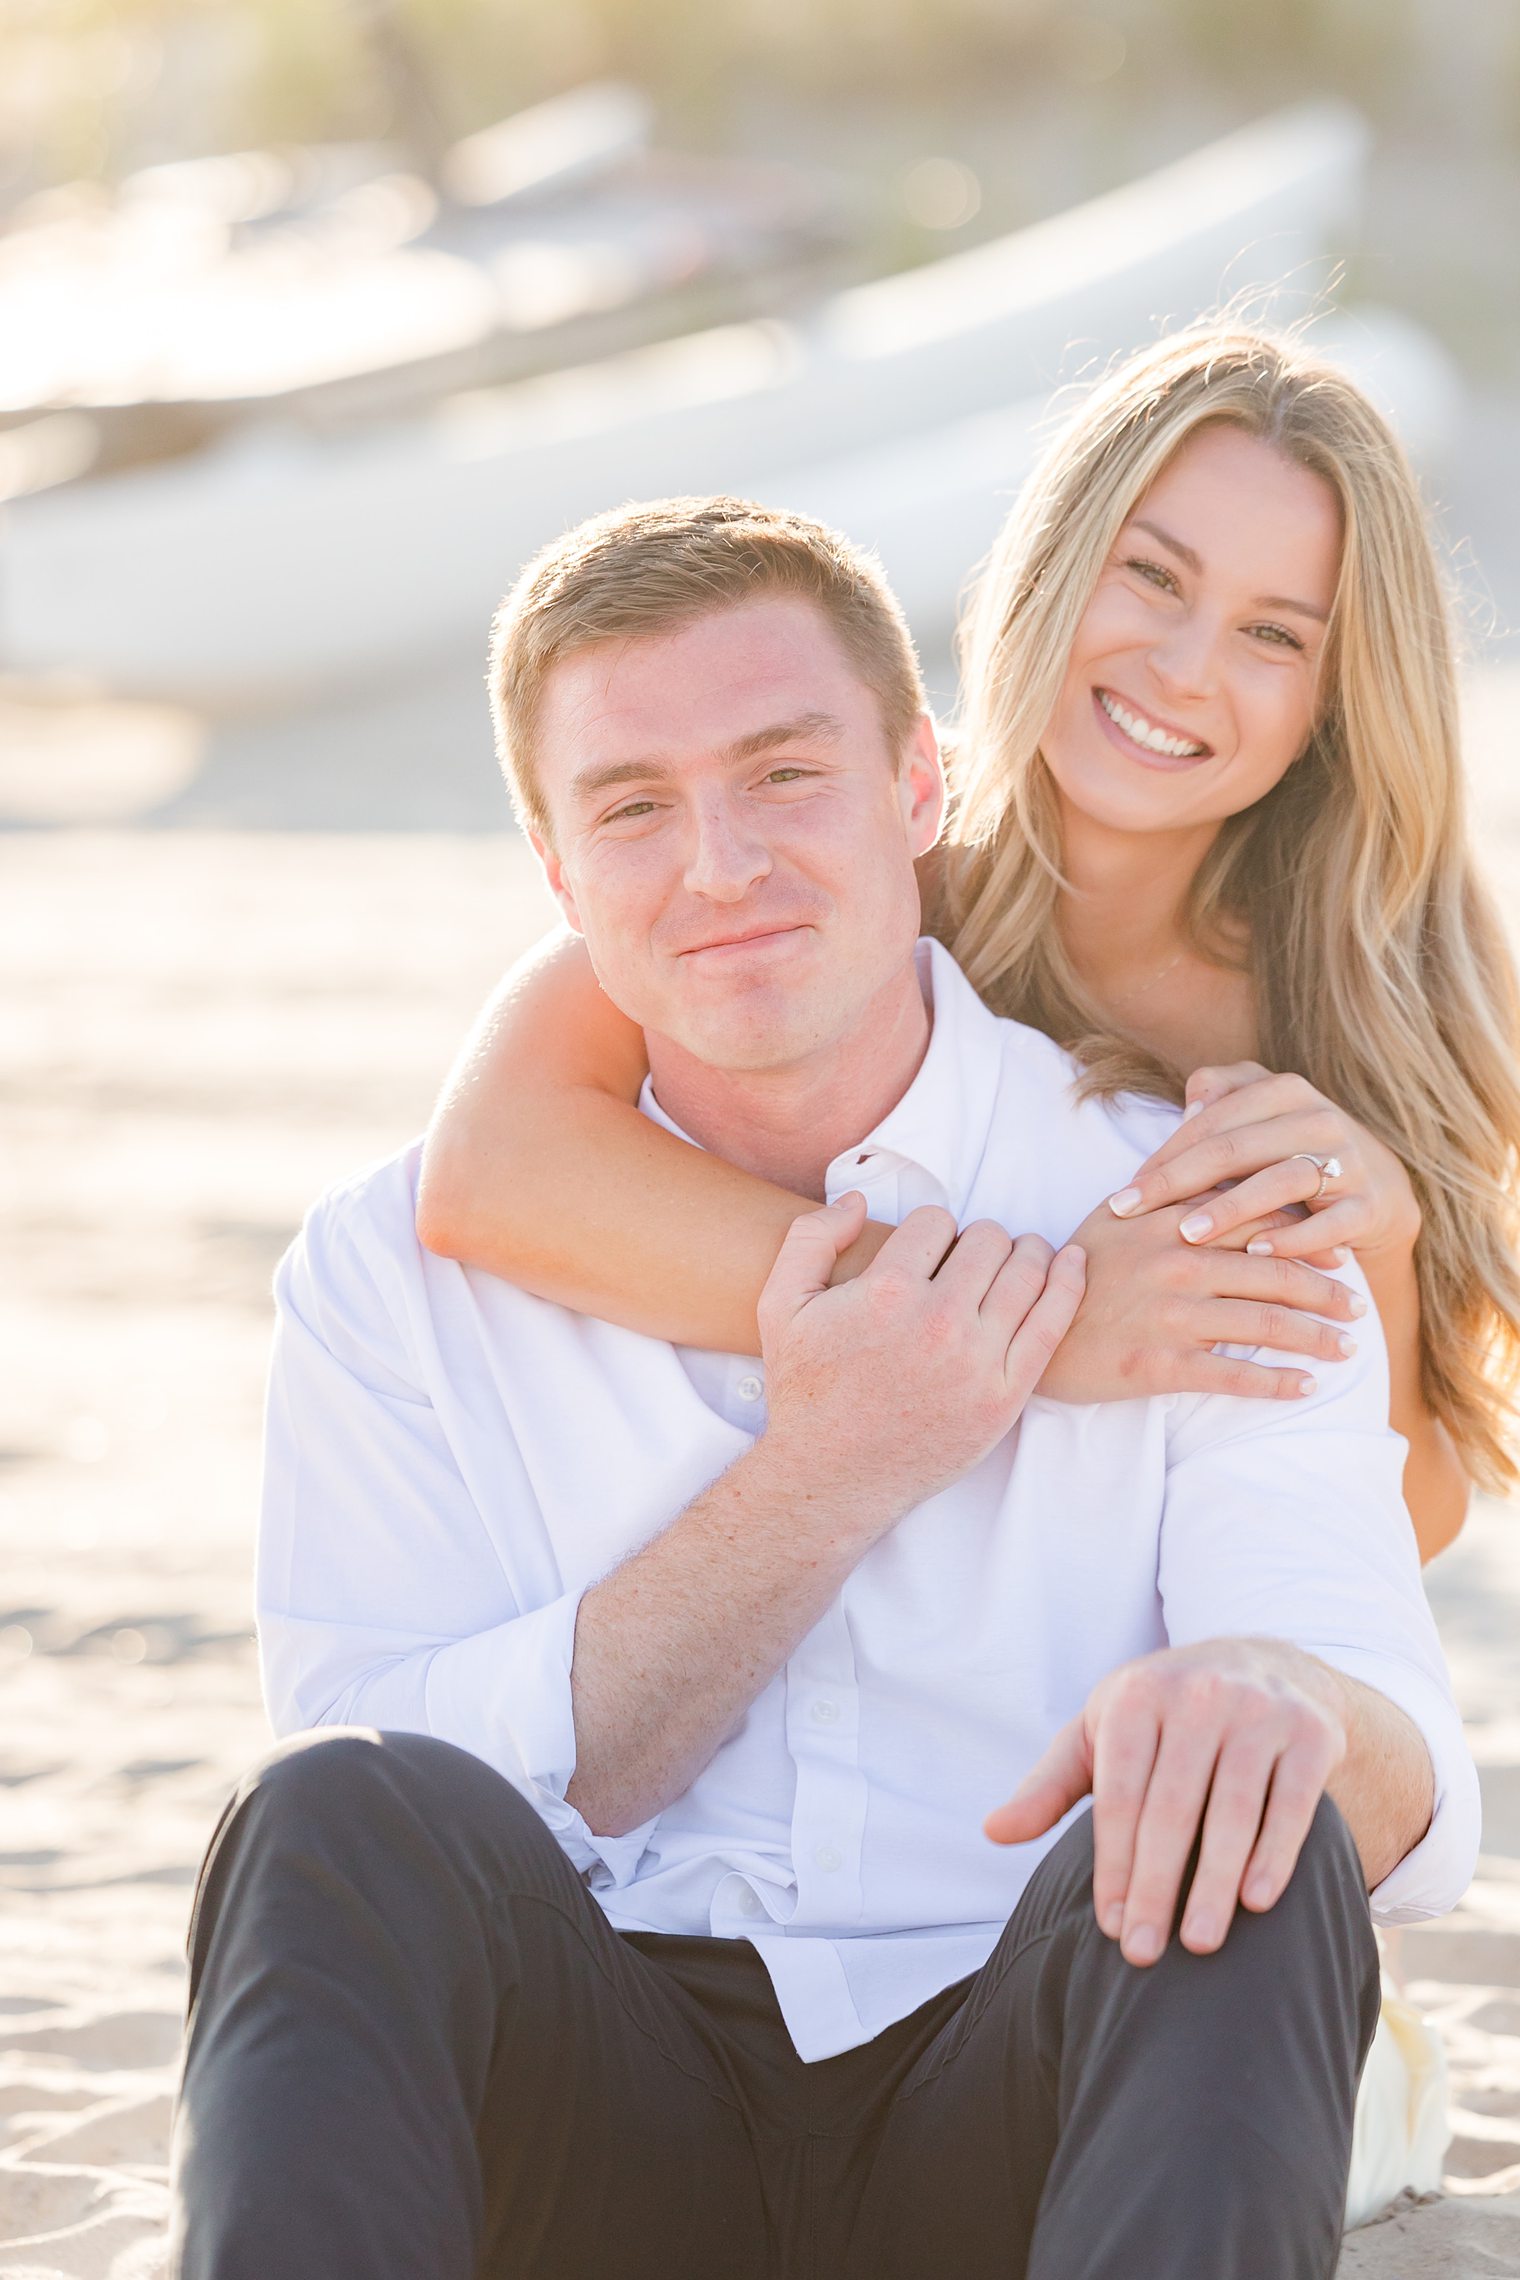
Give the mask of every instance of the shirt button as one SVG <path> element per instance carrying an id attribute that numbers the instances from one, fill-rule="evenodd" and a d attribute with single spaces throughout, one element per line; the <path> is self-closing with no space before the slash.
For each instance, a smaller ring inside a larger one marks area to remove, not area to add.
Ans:
<path id="1" fill-rule="evenodd" d="M 839 1870 L 843 1864 L 842 1854 L 833 1846 L 825 1844 L 817 1848 L 814 1856 L 816 1864 L 821 1870 L 831 1873 Z"/>
<path id="2" fill-rule="evenodd" d="M 764 1390 L 762 1381 L 757 1375 L 749 1374 L 739 1379 L 736 1390 L 740 1398 L 747 1402 L 752 1402 L 760 1399 Z"/>
<path id="3" fill-rule="evenodd" d="M 831 1723 L 837 1720 L 840 1714 L 839 1705 L 830 1699 L 819 1699 L 812 1704 L 811 1714 L 814 1720 L 821 1723 Z"/>

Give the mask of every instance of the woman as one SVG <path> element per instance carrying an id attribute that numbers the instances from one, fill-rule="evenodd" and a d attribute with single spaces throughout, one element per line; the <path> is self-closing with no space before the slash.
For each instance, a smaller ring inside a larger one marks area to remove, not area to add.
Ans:
<path id="1" fill-rule="evenodd" d="M 1505 1435 L 1520 1345 L 1520 1284 L 1512 1254 L 1519 1121 L 1514 974 L 1464 846 L 1454 667 L 1433 548 L 1400 447 L 1352 383 L 1294 343 L 1206 325 L 1144 350 L 1095 390 L 1051 440 L 982 576 L 965 635 L 966 716 L 949 841 L 927 867 L 928 920 L 996 1011 L 1041 1027 L 1072 1053 L 1084 1090 L 1186 1099 L 1187 1118 L 1126 1191 L 1083 1223 L 1089 1293 L 1041 1390 L 1069 1401 L 1212 1388 L 1291 1399 L 1303 1373 L 1215 1353 L 1225 1343 L 1335 1358 L 1346 1332 L 1277 1305 L 1345 1315 L 1344 1297 L 1305 1272 L 1356 1250 L 1388 1336 L 1392 1422 L 1410 1445 L 1404 1487 L 1426 1558 L 1457 1533 L 1471 1481 L 1501 1487 L 1515 1475 Z M 686 1147 L 637 1113 L 642 1041 L 599 992 L 580 944 L 561 939 L 519 966 L 483 1017 L 430 1134 L 418 1212 L 424 1240 L 553 1298 L 683 1343 L 753 1352 L 755 1299 L 799 1199 Z M 885 1232 L 868 1228 L 849 1267 L 858 1271 Z"/>

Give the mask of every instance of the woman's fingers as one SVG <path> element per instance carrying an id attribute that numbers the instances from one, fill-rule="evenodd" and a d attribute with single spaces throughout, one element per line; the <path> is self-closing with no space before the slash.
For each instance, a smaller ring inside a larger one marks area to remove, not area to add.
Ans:
<path id="1" fill-rule="evenodd" d="M 1329 1258 L 1336 1252 L 1358 1248 L 1369 1232 L 1369 1215 L 1363 1198 L 1348 1196 L 1301 1221 L 1265 1229 L 1251 1237 L 1246 1246 L 1247 1255 L 1308 1261 Z"/>
<path id="2" fill-rule="evenodd" d="M 1357 1352 L 1357 1340 L 1351 1332 L 1289 1307 L 1265 1303 L 1221 1300 L 1210 1302 L 1206 1315 L 1211 1345 L 1245 1346 L 1332 1362 L 1347 1360 Z"/>
<path id="3" fill-rule="evenodd" d="M 1313 1268 L 1306 1261 L 1264 1259 L 1244 1252 L 1210 1256 L 1195 1272 L 1213 1298 L 1256 1299 L 1342 1322 L 1360 1319 L 1367 1312 L 1367 1300 L 1340 1280 Z"/>
<path id="4" fill-rule="evenodd" d="M 1316 1390 L 1316 1379 L 1301 1368 L 1276 1367 L 1208 1352 L 1180 1351 L 1173 1356 L 1160 1358 L 1149 1390 L 1158 1393 L 1170 1392 L 1230 1395 L 1245 1399 L 1289 1401 L 1306 1398 Z"/>
<path id="5" fill-rule="evenodd" d="M 1305 1155 L 1296 1154 L 1240 1179 L 1238 1186 L 1207 1198 L 1181 1218 L 1178 1231 L 1184 1241 L 1195 1244 L 1206 1243 L 1248 1223 L 1271 1216 L 1296 1204 L 1311 1204 L 1322 1186 L 1319 1166 Z"/>
<path id="6" fill-rule="evenodd" d="M 1235 1064 L 1200 1067 L 1188 1077 L 1185 1089 L 1185 1116 L 1195 1116 L 1219 1100 L 1254 1083 L 1270 1079 L 1272 1073 L 1254 1061 Z"/>
<path id="7" fill-rule="evenodd" d="M 1313 1195 L 1320 1175 L 1303 1157 L 1334 1155 L 1338 1146 L 1344 1159 L 1349 1143 L 1331 1140 L 1334 1123 L 1322 1114 L 1277 1116 L 1190 1137 L 1188 1146 L 1164 1163 L 1154 1158 L 1135 1173 L 1132 1183 L 1107 1199 L 1114 1214 L 1124 1219 L 1202 1195 L 1219 1185 L 1235 1188 L 1264 1171 L 1294 1162 L 1294 1179 L 1256 1209 L 1269 1209 Z"/>

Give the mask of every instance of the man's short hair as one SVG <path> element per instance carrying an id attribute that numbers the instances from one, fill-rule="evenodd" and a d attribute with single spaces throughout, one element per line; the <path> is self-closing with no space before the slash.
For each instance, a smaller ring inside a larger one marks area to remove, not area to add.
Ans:
<path id="1" fill-rule="evenodd" d="M 876 696 L 893 765 L 926 701 L 914 645 L 899 605 L 875 559 L 817 521 L 736 498 L 716 495 L 631 504 L 585 522 L 543 549 L 524 569 L 493 621 L 489 680 L 498 756 L 521 819 L 542 837 L 551 837 L 536 762 L 537 718 L 546 677 L 559 660 L 593 645 L 666 633 L 709 613 L 763 597 L 789 596 L 812 603 L 823 614 L 862 681 Z"/>

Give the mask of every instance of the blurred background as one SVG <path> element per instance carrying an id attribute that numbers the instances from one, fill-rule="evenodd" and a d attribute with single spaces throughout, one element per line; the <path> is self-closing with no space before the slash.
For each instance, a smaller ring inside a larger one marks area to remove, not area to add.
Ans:
<path id="1" fill-rule="evenodd" d="M 270 1272 L 314 1193 L 417 1131 L 479 999 L 549 915 L 493 766 L 482 676 L 489 612 L 528 554 L 573 520 L 632 495 L 733 488 L 821 514 L 879 550 L 908 607 L 938 702 L 953 707 L 955 609 L 1062 394 L 1123 350 L 1226 300 L 1314 331 L 1393 415 L 1423 474 L 1467 643 L 1467 738 L 1477 826 L 1508 912 L 1520 919 L 1520 793 L 1511 759 L 1520 677 L 1520 14 L 1514 0 L 451 0 L 0 0 L 0 1023 L 4 1182 L 0 1195 L 0 2269 L 147 2279 L 155 2263 L 187 1889 L 226 1787 L 264 1745 L 248 1607 Z M 1457 2100 L 1451 2181 L 1471 2220 L 1520 2174 L 1520 1744 L 1514 1661 L 1520 1556 L 1512 1512 L 1486 1503 L 1430 1579 L 1482 1766 L 1489 1820 L 1483 1883 L 1456 1925 L 1410 1935 L 1411 1971 L 1447 2031 Z"/>

